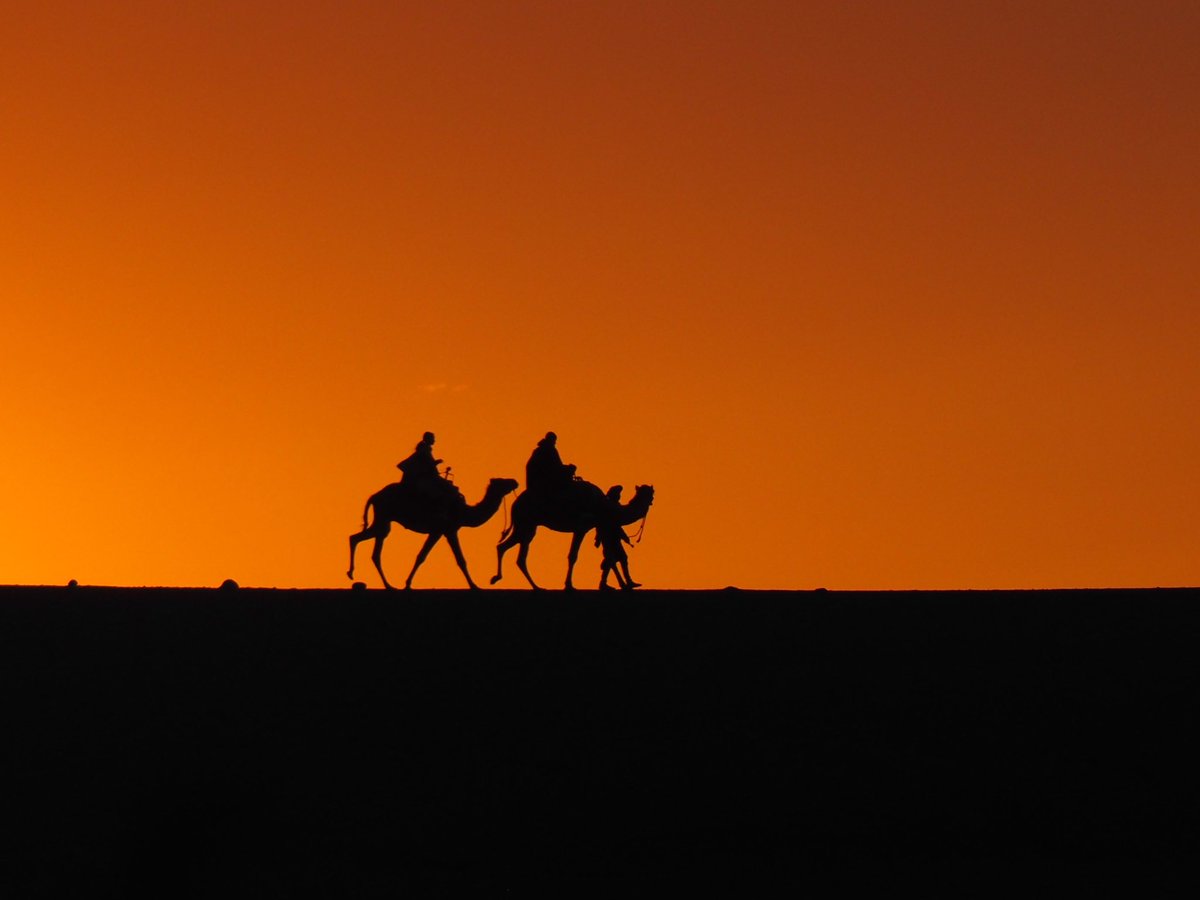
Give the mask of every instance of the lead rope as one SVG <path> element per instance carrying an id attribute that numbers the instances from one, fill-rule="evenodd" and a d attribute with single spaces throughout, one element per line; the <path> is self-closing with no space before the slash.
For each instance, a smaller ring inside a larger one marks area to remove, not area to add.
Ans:
<path id="1" fill-rule="evenodd" d="M 504 512 L 504 528 L 502 533 L 501 541 L 509 533 L 509 512 L 507 500 L 507 494 L 502 497 L 502 504 Z"/>
<path id="2" fill-rule="evenodd" d="M 642 540 L 646 525 L 646 521 L 648 517 L 648 509 L 647 512 L 643 517 L 638 531 L 636 535 L 635 543 L 640 543 Z"/>

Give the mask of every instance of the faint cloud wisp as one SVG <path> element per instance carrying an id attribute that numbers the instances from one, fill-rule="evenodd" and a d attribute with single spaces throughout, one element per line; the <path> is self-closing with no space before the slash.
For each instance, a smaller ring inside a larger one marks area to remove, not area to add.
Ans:
<path id="1" fill-rule="evenodd" d="M 469 385 L 465 384 L 449 384 L 445 382 L 439 382 L 437 383 L 429 383 L 420 385 L 419 388 L 422 392 L 431 394 L 438 393 L 461 393 L 469 390 Z"/>

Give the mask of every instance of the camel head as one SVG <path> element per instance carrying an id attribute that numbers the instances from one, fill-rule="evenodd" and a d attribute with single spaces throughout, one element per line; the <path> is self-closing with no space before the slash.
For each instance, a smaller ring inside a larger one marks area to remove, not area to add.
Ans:
<path id="1" fill-rule="evenodd" d="M 651 485 L 638 485 L 635 490 L 634 495 L 624 507 L 631 512 L 639 510 L 648 511 L 653 502 L 654 494 L 654 487 Z"/>
<path id="2" fill-rule="evenodd" d="M 502 497 L 511 493 L 519 487 L 519 482 L 511 478 L 491 478 L 486 492 L 491 493 L 495 492 Z"/>
<path id="3" fill-rule="evenodd" d="M 651 485 L 638 485 L 635 490 L 634 498 L 631 501 L 631 503 L 637 501 L 645 503 L 647 507 L 652 504 L 654 496 L 654 487 Z"/>

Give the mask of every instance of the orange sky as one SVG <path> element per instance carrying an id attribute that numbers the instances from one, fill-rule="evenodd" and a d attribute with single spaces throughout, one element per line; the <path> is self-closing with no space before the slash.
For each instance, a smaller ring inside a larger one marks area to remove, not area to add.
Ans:
<path id="1" fill-rule="evenodd" d="M 428 428 L 472 502 L 492 475 L 519 477 L 536 440 L 553 428 L 564 458 L 599 485 L 654 483 L 658 498 L 631 567 L 646 586 L 854 589 L 1200 585 L 1200 282 L 1196 250 L 1200 226 L 1200 7 L 1191 2 L 476 2 L 125 2 L 9 3 L 0 35 L 0 334 L 1 583 L 80 583 L 316 587 L 345 585 L 346 544 L 369 493 L 398 476 L 394 466 Z M 530 560 L 542 584 L 561 585 L 568 537 L 542 531 Z M 500 517 L 462 536 L 477 581 L 492 574 Z M 391 580 L 401 584 L 421 538 L 396 531 L 384 555 Z M 435 549 L 416 586 L 461 587 L 449 550 Z M 594 587 L 599 553 L 586 546 L 576 584 Z M 511 555 L 504 587 L 524 587 Z M 378 584 L 364 552 L 359 574 Z"/>

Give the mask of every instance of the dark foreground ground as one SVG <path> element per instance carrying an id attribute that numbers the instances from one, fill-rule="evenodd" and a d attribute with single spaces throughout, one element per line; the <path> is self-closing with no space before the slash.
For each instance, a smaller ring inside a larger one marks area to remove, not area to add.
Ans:
<path id="1" fill-rule="evenodd" d="M 412 592 L 0 588 L 0 697 L 3 701 L 0 887 L 10 897 L 86 890 L 76 896 L 289 896 L 304 888 L 336 896 L 428 895 L 466 888 L 478 896 L 595 889 L 625 894 L 677 884 L 725 891 L 780 880 L 800 888 L 907 885 L 935 895 L 972 895 L 996 886 L 1031 894 L 1128 882 L 1142 891 L 1184 870 L 1200 844 L 1196 677 L 1200 590 L 963 593 L 553 592 Z"/>

